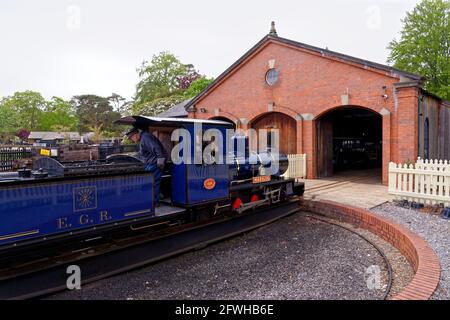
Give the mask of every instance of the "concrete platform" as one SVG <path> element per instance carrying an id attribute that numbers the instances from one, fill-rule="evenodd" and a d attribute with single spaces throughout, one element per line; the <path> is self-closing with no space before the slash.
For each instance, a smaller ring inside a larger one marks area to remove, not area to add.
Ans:
<path id="1" fill-rule="evenodd" d="M 367 170 L 349 171 L 341 173 L 329 178 L 312 180 L 303 180 L 305 183 L 305 198 L 309 200 L 327 200 L 347 204 L 366 209 L 370 209 L 393 199 L 388 193 L 388 187 L 381 184 L 381 171 L 376 169 L 374 170 Z"/>

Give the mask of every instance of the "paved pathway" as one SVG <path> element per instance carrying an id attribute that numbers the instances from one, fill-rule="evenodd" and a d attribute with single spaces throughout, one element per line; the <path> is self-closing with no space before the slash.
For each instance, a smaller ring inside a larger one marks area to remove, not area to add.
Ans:
<path id="1" fill-rule="evenodd" d="M 315 200 L 328 200 L 348 204 L 366 209 L 370 209 L 393 199 L 388 193 L 388 187 L 381 184 L 380 172 L 377 170 L 368 170 L 366 171 L 352 171 L 339 174 L 329 178 L 313 180 L 304 180 L 306 189 L 305 198 Z"/>

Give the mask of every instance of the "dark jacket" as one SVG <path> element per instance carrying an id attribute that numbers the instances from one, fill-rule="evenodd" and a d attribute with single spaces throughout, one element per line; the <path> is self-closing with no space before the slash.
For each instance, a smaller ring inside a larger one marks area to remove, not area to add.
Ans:
<path id="1" fill-rule="evenodd" d="M 142 132 L 139 147 L 139 154 L 141 159 L 146 165 L 153 164 L 163 164 L 167 161 L 168 157 L 167 151 L 164 148 L 158 138 L 157 138 L 152 134 L 148 132 Z"/>

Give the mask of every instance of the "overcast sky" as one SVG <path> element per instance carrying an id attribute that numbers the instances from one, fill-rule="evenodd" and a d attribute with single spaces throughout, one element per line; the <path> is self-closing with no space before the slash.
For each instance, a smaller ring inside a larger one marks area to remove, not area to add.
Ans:
<path id="1" fill-rule="evenodd" d="M 144 60 L 161 51 L 168 50 L 176 55 L 185 63 L 192 63 L 204 75 L 216 77 L 269 32 L 271 20 L 276 20 L 278 34 L 283 37 L 384 64 L 388 53 L 386 46 L 401 30 L 401 19 L 419 2 L 412 0 L 255 0 L 250 1 L 240 0 L 166 0 L 162 1 L 138 0 L 0 0 L 0 96 L 10 95 L 17 91 L 30 90 L 40 91 L 47 99 L 55 95 L 69 99 L 72 95 L 89 93 L 107 95 L 113 92 L 129 97 L 133 96 L 138 79 L 136 69 Z"/>

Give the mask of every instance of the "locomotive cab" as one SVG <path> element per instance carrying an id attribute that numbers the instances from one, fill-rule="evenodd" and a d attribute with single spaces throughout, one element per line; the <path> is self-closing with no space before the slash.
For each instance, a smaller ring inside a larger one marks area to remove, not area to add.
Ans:
<path id="1" fill-rule="evenodd" d="M 204 137 L 213 131 L 226 138 L 228 129 L 232 129 L 232 125 L 222 121 L 207 121 L 192 119 L 181 119 L 136 116 L 127 117 L 117 121 L 118 124 L 129 125 L 141 130 L 148 130 L 158 137 L 168 153 L 169 157 L 161 183 L 161 190 L 163 195 L 162 202 L 170 203 L 171 205 L 184 208 L 202 207 L 229 199 L 229 188 L 230 180 L 228 163 L 204 158 L 203 153 L 205 144 Z M 217 147 L 212 153 L 216 158 L 226 159 L 225 139 L 210 140 Z"/>

